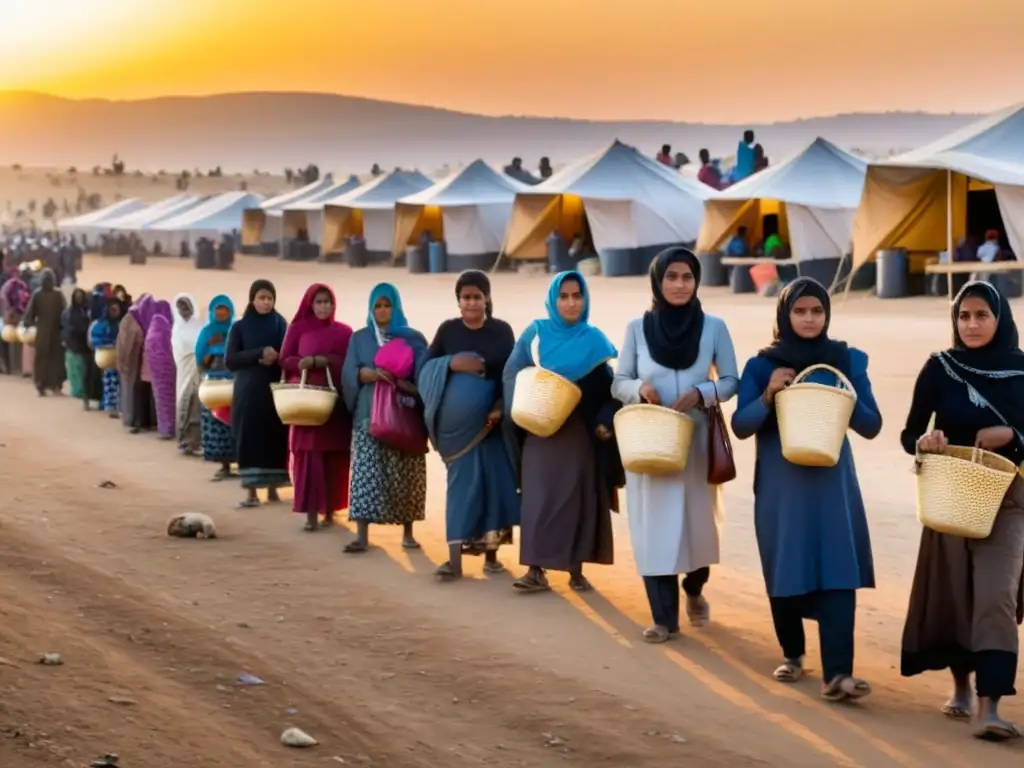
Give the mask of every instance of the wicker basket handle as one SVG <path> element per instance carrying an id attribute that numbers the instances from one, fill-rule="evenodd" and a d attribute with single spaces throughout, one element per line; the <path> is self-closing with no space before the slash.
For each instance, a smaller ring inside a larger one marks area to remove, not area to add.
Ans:
<path id="1" fill-rule="evenodd" d="M 795 377 L 792 384 L 796 384 L 802 382 L 811 373 L 818 370 L 822 370 L 835 375 L 839 382 L 841 389 L 845 389 L 856 398 L 856 392 L 852 384 L 846 376 L 839 370 L 827 364 L 814 364 L 800 371 Z"/>
<path id="2" fill-rule="evenodd" d="M 535 367 L 541 368 L 539 350 L 540 346 L 539 337 L 539 331 L 535 333 L 535 334 L 530 346 L 530 352 L 531 358 Z"/>
<path id="3" fill-rule="evenodd" d="M 336 392 L 335 384 L 334 384 L 332 375 L 330 369 L 329 363 L 324 369 L 326 376 L 328 388 L 333 392 Z"/>

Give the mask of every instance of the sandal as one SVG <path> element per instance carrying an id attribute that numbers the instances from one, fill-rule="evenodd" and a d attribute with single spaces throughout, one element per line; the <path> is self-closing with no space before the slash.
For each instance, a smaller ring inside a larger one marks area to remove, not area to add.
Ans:
<path id="1" fill-rule="evenodd" d="M 774 679 L 779 682 L 790 684 L 796 683 L 802 679 L 804 672 L 801 659 L 786 659 L 773 673 Z"/>
<path id="2" fill-rule="evenodd" d="M 490 574 L 496 574 L 505 572 L 506 568 L 500 561 L 485 561 L 483 567 L 484 572 Z"/>
<path id="3" fill-rule="evenodd" d="M 550 591 L 550 586 L 544 573 L 541 570 L 537 576 L 533 576 L 530 572 L 513 582 L 514 589 L 522 593 L 536 593 Z"/>
<path id="4" fill-rule="evenodd" d="M 673 637 L 673 633 L 666 627 L 659 625 L 655 625 L 643 631 L 642 638 L 645 643 L 654 644 L 659 644 L 667 642 Z"/>
<path id="5" fill-rule="evenodd" d="M 348 554 L 359 553 L 364 553 L 368 551 L 369 547 L 367 544 L 357 539 L 357 540 L 351 542 L 343 548 L 343 552 Z"/>
<path id="6" fill-rule="evenodd" d="M 978 739 L 996 742 L 1000 742 L 1020 738 L 1021 734 L 1018 728 L 1012 723 L 1000 720 L 991 720 L 978 724 L 973 731 L 973 736 Z"/>
<path id="7" fill-rule="evenodd" d="M 962 702 L 958 702 L 953 698 L 942 706 L 941 710 L 943 715 L 952 719 L 959 720 L 972 720 L 973 714 L 971 705 L 964 706 Z"/>
<path id="8" fill-rule="evenodd" d="M 435 570 L 433 574 L 439 581 L 448 582 L 456 580 L 462 577 L 461 572 L 456 572 L 449 561 L 446 561 L 439 566 Z"/>
<path id="9" fill-rule="evenodd" d="M 236 508 L 240 509 L 255 508 L 260 507 L 261 503 L 258 498 L 246 498 L 236 504 Z"/>
<path id="10" fill-rule="evenodd" d="M 686 602 L 686 614 L 692 627 L 705 627 L 710 620 L 710 607 L 706 599 L 702 596 L 693 597 L 688 596 Z"/>
<path id="11" fill-rule="evenodd" d="M 848 699 L 853 700 L 863 698 L 871 693 L 871 687 L 866 681 L 850 676 L 839 675 L 823 686 L 821 697 L 827 700 L 836 702 Z"/>
<path id="12" fill-rule="evenodd" d="M 403 537 L 401 545 L 403 549 L 416 550 L 421 549 L 420 543 L 413 538 L 409 537 Z"/>
<path id="13" fill-rule="evenodd" d="M 575 592 L 586 592 L 593 591 L 594 588 L 587 578 L 582 575 L 578 577 L 570 577 L 569 585 Z"/>
<path id="14" fill-rule="evenodd" d="M 303 530 L 307 532 L 312 532 L 317 531 L 318 527 L 315 523 L 307 521 L 303 526 Z"/>

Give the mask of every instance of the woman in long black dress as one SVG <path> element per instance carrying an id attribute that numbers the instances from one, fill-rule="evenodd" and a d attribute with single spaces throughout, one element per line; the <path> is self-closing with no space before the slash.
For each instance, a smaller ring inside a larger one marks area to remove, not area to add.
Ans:
<path id="1" fill-rule="evenodd" d="M 288 470 L 288 427 L 281 422 L 274 405 L 271 384 L 281 380 L 279 356 L 288 324 L 275 309 L 276 291 L 272 283 L 262 279 L 254 282 L 250 288 L 248 304 L 242 318 L 230 328 L 225 361 L 227 368 L 235 375 L 231 416 L 232 428 L 242 486 L 249 493 L 239 507 L 259 506 L 258 489 L 267 488 L 269 502 L 280 501 L 276 489 L 290 485 Z"/>

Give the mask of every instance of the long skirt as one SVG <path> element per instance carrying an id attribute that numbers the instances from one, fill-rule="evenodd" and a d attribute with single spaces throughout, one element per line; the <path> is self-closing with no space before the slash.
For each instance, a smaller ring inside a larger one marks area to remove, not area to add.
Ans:
<path id="1" fill-rule="evenodd" d="M 996 518 L 991 535 L 987 539 L 969 540 L 925 529 L 922 536 L 902 643 L 901 672 L 903 676 L 913 676 L 927 670 L 949 669 L 958 674 L 976 673 L 976 687 L 978 696 L 991 697 L 1014 695 L 1019 651 L 1019 626 L 1024 618 L 1024 479 L 1014 478 Z"/>
<path id="2" fill-rule="evenodd" d="M 425 520 L 426 488 L 426 463 L 424 455 L 400 452 L 382 443 L 370 435 L 368 425 L 355 426 L 353 438 L 351 496 L 349 511 L 349 520 L 377 524 L 406 524 Z"/>
<path id="3" fill-rule="evenodd" d="M 156 422 L 155 406 L 151 382 L 143 381 L 140 376 L 133 381 L 129 381 L 122 377 L 121 386 L 121 412 L 124 426 L 132 429 L 149 430 L 155 426 Z"/>
<path id="4" fill-rule="evenodd" d="M 182 397 L 177 409 L 177 432 L 179 447 L 182 451 L 196 452 L 201 448 L 202 442 L 200 419 L 200 405 L 198 397 L 198 386 L 192 386 Z"/>
<path id="5" fill-rule="evenodd" d="M 287 469 L 264 468 L 254 467 L 239 468 L 239 474 L 241 481 L 241 486 L 246 489 L 275 489 L 290 486 L 291 480 Z"/>
<path id="6" fill-rule="evenodd" d="M 349 505 L 349 485 L 351 456 L 348 452 L 334 451 L 327 452 L 317 451 L 294 451 L 292 455 L 292 464 L 294 492 L 293 511 L 304 514 L 314 513 L 328 515 L 345 508 Z"/>
<path id="7" fill-rule="evenodd" d="M 611 518 L 611 496 L 597 470 L 596 453 L 584 420 L 576 414 L 556 434 L 548 438 L 527 437 L 523 450 L 522 467 L 521 564 L 566 571 L 584 563 L 612 564 L 614 551 Z"/>
<path id="8" fill-rule="evenodd" d="M 18 343 L 5 344 L 7 356 L 7 372 L 9 375 L 22 376 L 22 345 Z"/>
<path id="9" fill-rule="evenodd" d="M 78 399 L 83 399 L 85 392 L 85 379 L 86 369 L 84 357 L 69 350 L 65 350 L 65 367 L 68 379 L 71 397 Z"/>
<path id="10" fill-rule="evenodd" d="M 200 423 L 201 427 L 201 438 L 204 460 L 209 462 L 228 463 L 235 461 L 235 452 L 231 427 L 223 422 L 215 418 L 209 409 L 201 405 Z"/>
<path id="11" fill-rule="evenodd" d="M 102 396 L 101 407 L 103 411 L 115 414 L 119 413 L 120 403 L 120 377 L 116 369 L 108 369 L 103 372 L 102 383 Z"/>

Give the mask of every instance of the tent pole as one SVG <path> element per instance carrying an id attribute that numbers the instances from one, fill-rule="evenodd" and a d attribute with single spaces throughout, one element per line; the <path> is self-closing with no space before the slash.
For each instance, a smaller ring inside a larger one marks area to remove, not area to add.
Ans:
<path id="1" fill-rule="evenodd" d="M 953 173 L 951 169 L 947 169 L 947 209 L 946 213 L 947 217 L 947 253 L 951 264 L 953 260 L 953 193 L 952 189 L 953 177 Z"/>

